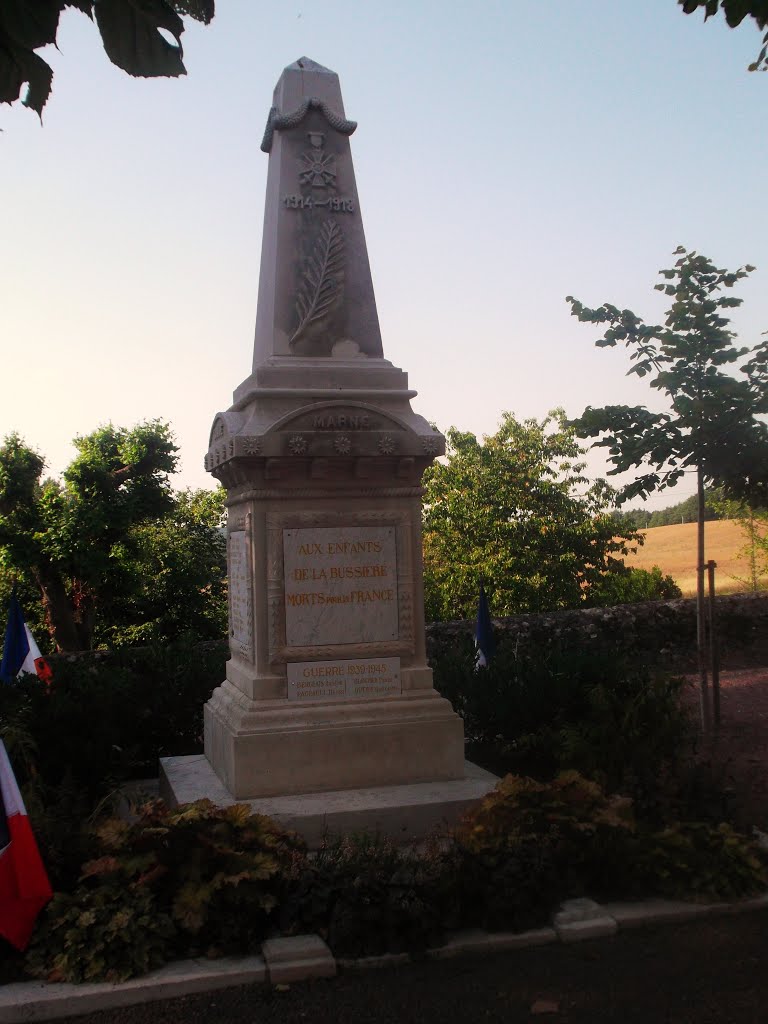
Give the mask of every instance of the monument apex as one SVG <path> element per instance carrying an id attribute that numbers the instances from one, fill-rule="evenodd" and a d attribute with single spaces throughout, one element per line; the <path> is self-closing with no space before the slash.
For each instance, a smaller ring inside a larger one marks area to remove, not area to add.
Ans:
<path id="1" fill-rule="evenodd" d="M 357 124 L 346 118 L 337 74 L 306 58 L 301 58 L 285 69 L 275 89 L 262 146 L 269 156 L 253 369 L 277 356 L 342 357 L 358 356 L 382 357 L 382 345 L 349 140 Z"/>

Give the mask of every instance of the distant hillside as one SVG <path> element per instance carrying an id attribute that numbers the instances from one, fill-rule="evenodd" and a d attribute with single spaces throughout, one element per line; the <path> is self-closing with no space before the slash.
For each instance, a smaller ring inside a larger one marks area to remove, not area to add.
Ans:
<path id="1" fill-rule="evenodd" d="M 628 566 L 649 569 L 658 564 L 662 572 L 673 577 L 685 596 L 693 596 L 696 591 L 696 569 L 697 559 L 695 522 L 675 525 L 662 526 L 640 531 L 645 538 L 645 542 L 635 555 L 628 556 L 625 561 Z M 749 589 L 745 581 L 749 579 L 749 569 L 747 561 L 741 553 L 746 544 L 746 539 L 738 523 L 733 520 L 715 520 L 706 523 L 706 560 L 712 559 L 717 563 L 716 574 L 716 588 L 718 593 L 730 593 Z M 768 587 L 768 576 L 762 578 L 762 587 Z"/>
<path id="2" fill-rule="evenodd" d="M 650 511 L 644 508 L 637 508 L 626 510 L 616 509 L 615 518 L 624 525 L 643 530 L 658 527 L 696 522 L 698 501 L 695 494 L 678 503 L 655 511 Z M 718 520 L 727 518 L 717 505 L 724 500 L 720 489 L 714 488 L 705 493 L 705 520 Z"/>

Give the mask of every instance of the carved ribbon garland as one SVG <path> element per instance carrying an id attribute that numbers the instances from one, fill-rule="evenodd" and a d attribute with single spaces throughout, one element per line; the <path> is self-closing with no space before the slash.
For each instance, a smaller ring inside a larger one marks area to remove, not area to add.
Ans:
<path id="1" fill-rule="evenodd" d="M 331 110 L 325 102 L 316 97 L 311 97 L 304 101 L 294 112 L 286 114 L 280 114 L 277 107 L 271 107 L 260 150 L 267 153 L 271 152 L 274 131 L 295 128 L 303 121 L 310 109 L 316 109 L 321 112 L 331 127 L 342 134 L 350 135 L 356 130 L 357 122 L 344 119 Z"/>

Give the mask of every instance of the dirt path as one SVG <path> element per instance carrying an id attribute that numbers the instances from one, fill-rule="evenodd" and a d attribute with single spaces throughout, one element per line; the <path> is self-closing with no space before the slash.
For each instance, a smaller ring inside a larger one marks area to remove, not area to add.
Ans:
<path id="1" fill-rule="evenodd" d="M 723 780 L 727 799 L 741 827 L 754 825 L 768 832 L 768 668 L 761 667 L 726 671 L 721 676 L 721 726 L 708 742 L 699 741 L 698 758 L 712 766 L 713 774 Z M 698 707 L 698 683 L 692 679 L 684 697 L 694 710 Z"/>

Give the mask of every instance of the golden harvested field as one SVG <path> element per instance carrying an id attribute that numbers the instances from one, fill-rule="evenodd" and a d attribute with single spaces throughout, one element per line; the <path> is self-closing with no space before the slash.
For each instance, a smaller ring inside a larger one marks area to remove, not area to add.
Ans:
<path id="1" fill-rule="evenodd" d="M 655 564 L 665 573 L 673 577 L 685 596 L 694 596 L 696 591 L 696 523 L 683 524 L 652 528 L 641 532 L 645 538 L 645 544 L 625 559 L 626 565 L 650 570 Z M 748 590 L 749 569 L 748 562 L 742 550 L 748 542 L 738 523 L 732 520 L 707 521 L 705 531 L 705 560 L 713 559 L 717 563 L 716 574 L 716 589 L 718 593 L 728 593 Z M 763 587 L 768 580 L 763 576 Z"/>

